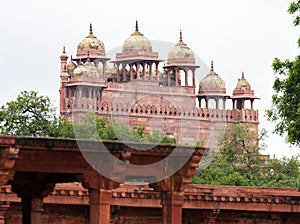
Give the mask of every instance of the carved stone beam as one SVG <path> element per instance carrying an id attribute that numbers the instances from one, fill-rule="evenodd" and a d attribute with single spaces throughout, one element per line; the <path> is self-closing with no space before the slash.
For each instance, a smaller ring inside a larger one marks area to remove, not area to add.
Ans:
<path id="1" fill-rule="evenodd" d="M 19 149 L 17 148 L 12 147 L 8 147 L 6 148 L 0 148 L 0 187 L 7 184 L 10 180 L 12 180 L 14 176 L 15 170 L 14 170 L 16 158 L 17 160 L 19 156 Z"/>

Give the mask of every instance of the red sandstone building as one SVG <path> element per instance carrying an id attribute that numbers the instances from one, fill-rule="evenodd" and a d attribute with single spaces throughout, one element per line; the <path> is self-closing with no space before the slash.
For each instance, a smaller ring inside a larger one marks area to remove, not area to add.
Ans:
<path id="1" fill-rule="evenodd" d="M 171 145 L 127 145 L 121 142 L 113 142 L 81 141 L 62 139 L 1 136 L 0 141 L 0 224 L 38 224 L 42 223 L 83 224 L 131 223 L 136 224 L 148 223 L 155 224 L 241 223 L 287 224 L 300 223 L 300 192 L 296 189 L 285 189 L 199 185 L 190 184 L 204 152 L 205 148 L 186 146 L 180 146 L 177 154 L 173 155 L 174 161 L 180 161 L 187 151 L 192 152 L 181 168 L 166 178 L 155 181 L 151 184 L 125 182 L 128 177 L 154 177 L 172 165 L 164 160 L 178 147 Z M 253 109 L 253 103 L 256 98 L 243 74 L 231 96 L 226 93 L 225 83 L 214 70 L 212 63 L 210 72 L 199 83 L 195 83 L 197 66 L 193 51 L 184 43 L 180 32 L 179 42 L 169 51 L 165 66 L 160 65 L 162 61 L 157 52 L 153 52 L 151 43 L 139 30 L 137 23 L 135 30 L 124 42 L 122 51 L 112 60 L 107 58 L 103 42 L 96 38 L 91 27 L 88 36 L 78 44 L 76 57 L 69 60 L 64 48 L 61 58 L 60 114 L 70 120 L 79 120 L 81 115 L 91 111 L 100 116 L 106 116 L 131 126 L 146 124 L 149 131 L 156 129 L 171 134 L 181 143 L 193 143 L 199 140 L 206 139 L 205 146 L 209 145 L 209 136 L 213 136 L 215 127 L 230 122 L 244 122 L 250 124 L 253 129 L 258 130 L 258 111 Z M 112 171 L 113 180 L 95 171 L 95 167 L 88 163 L 79 148 L 83 149 L 94 157 L 105 157 L 108 165 L 105 169 Z M 133 169 L 125 164 L 144 165 L 165 161 L 150 170 L 141 170 Z M 115 158 L 122 158 L 122 162 L 116 162 L 107 155 L 106 150 Z M 226 110 L 226 102 L 231 98 L 233 107 Z M 250 107 L 246 107 L 245 101 L 250 101 Z"/>
<path id="2" fill-rule="evenodd" d="M 214 70 L 213 62 L 210 71 L 205 77 L 197 77 L 202 79 L 200 83 L 196 83 L 196 69 L 200 67 L 195 63 L 195 53 L 183 41 L 182 32 L 180 31 L 179 41 L 173 48 L 169 50 L 165 65 L 160 65 L 163 60 L 159 59 L 159 52 L 153 52 L 151 43 L 139 30 L 137 22 L 135 31 L 125 40 L 121 52 L 116 54 L 115 59 L 111 60 L 107 58 L 103 42 L 96 38 L 91 27 L 89 35 L 78 44 L 76 57 L 71 57 L 69 61 L 65 49 L 60 57 L 61 61 L 60 114 L 66 118 L 78 120 L 81 115 L 89 111 L 95 113 L 99 116 L 109 116 L 118 121 L 133 126 L 144 124 L 148 127 L 149 131 L 156 129 L 173 135 L 178 142 L 190 144 L 198 140 L 208 139 L 216 125 L 232 122 L 247 122 L 254 130 L 258 130 L 258 111 L 253 109 L 253 102 L 257 98 L 243 74 L 231 96 L 226 93 L 225 83 Z M 226 102 L 228 98 L 232 100 L 233 109 L 226 109 Z M 245 105 L 246 101 L 251 102 L 248 109 Z"/>

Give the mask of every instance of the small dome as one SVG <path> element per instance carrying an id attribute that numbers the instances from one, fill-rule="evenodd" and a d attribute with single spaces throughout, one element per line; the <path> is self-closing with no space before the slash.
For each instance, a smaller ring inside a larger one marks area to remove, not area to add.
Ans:
<path id="1" fill-rule="evenodd" d="M 117 72 L 117 67 L 115 65 L 109 66 L 111 65 L 107 65 L 105 68 L 105 73 L 114 74 L 118 73 Z"/>
<path id="2" fill-rule="evenodd" d="M 101 77 L 101 73 L 100 72 L 96 67 L 95 65 L 90 62 L 89 57 L 88 60 L 83 64 L 78 65 L 75 69 L 73 73 L 73 74 L 75 77 L 88 78 L 92 78 L 97 79 Z"/>
<path id="3" fill-rule="evenodd" d="M 84 75 L 85 73 L 86 75 L 86 69 L 84 65 L 80 62 L 79 62 L 78 66 L 74 69 L 73 74 L 74 77 L 80 77 Z"/>
<path id="4" fill-rule="evenodd" d="M 211 69 L 209 73 L 200 81 L 199 87 L 203 89 L 218 88 L 226 88 L 224 80 L 223 80 L 219 77 L 217 73 L 214 72 L 213 63 L 212 61 L 211 65 Z"/>
<path id="5" fill-rule="evenodd" d="M 94 78 L 96 79 L 101 78 L 101 74 L 99 70 L 98 70 L 96 66 L 89 61 L 89 57 L 87 61 L 84 65 L 84 66 L 86 70 L 86 72 L 85 77 L 88 78 Z"/>
<path id="6" fill-rule="evenodd" d="M 194 58 L 194 52 L 183 42 L 182 37 L 182 32 L 180 29 L 180 38 L 179 42 L 175 45 L 175 47 L 171 49 L 168 53 L 168 59 L 181 59 L 190 58 Z"/>
<path id="7" fill-rule="evenodd" d="M 244 71 L 242 74 L 242 78 L 237 80 L 239 81 L 238 82 L 236 86 L 236 89 L 243 90 L 251 90 L 251 87 L 248 81 L 246 81 L 248 80 L 244 78 Z"/>
<path id="8" fill-rule="evenodd" d="M 90 23 L 90 30 L 89 35 L 78 44 L 77 49 L 77 55 L 87 54 L 87 52 L 88 52 L 96 54 L 105 54 L 105 48 L 103 42 L 96 38 L 97 37 L 93 35 L 92 26 Z"/>
<path id="9" fill-rule="evenodd" d="M 72 61 L 72 57 L 71 55 L 71 60 L 70 61 L 67 65 L 67 69 L 69 70 L 73 70 L 78 66 Z"/>
<path id="10" fill-rule="evenodd" d="M 144 35 L 139 32 L 138 26 L 138 22 L 136 20 L 136 28 L 134 33 L 128 38 L 124 41 L 123 48 L 122 52 L 132 52 L 137 51 L 152 52 L 152 47 L 150 42 Z"/>

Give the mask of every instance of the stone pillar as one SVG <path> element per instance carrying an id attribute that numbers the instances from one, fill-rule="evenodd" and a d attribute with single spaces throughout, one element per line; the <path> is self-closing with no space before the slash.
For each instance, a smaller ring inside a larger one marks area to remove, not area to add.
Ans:
<path id="1" fill-rule="evenodd" d="M 185 86 L 188 86 L 188 72 L 185 68 L 184 73 L 185 71 Z"/>
<path id="2" fill-rule="evenodd" d="M 109 224 L 110 222 L 110 207 L 112 198 L 112 194 L 111 190 L 95 189 L 89 189 L 89 202 L 90 206 L 89 223 L 92 224 Z"/>
<path id="3" fill-rule="evenodd" d="M 42 210 L 43 203 L 43 199 L 41 198 L 33 198 L 31 201 L 31 224 L 37 224 L 42 223 L 42 214 L 43 208 Z"/>
<path id="4" fill-rule="evenodd" d="M 184 203 L 184 196 L 182 192 L 173 192 L 169 191 L 171 192 L 165 192 L 162 199 L 163 213 L 163 224 L 181 224 L 182 222 L 182 207 Z"/>
<path id="5" fill-rule="evenodd" d="M 201 108 L 201 104 L 202 98 L 198 98 L 199 104 L 199 108 Z"/>
<path id="6" fill-rule="evenodd" d="M 134 79 L 133 76 L 133 65 L 132 64 L 128 65 L 130 66 L 130 80 L 132 81 Z"/>
<path id="7" fill-rule="evenodd" d="M 205 101 L 206 105 L 206 109 L 210 108 L 209 107 L 209 100 L 206 96 Z"/>
<path id="8" fill-rule="evenodd" d="M 23 197 L 21 200 L 22 210 L 22 224 L 31 224 L 31 199 Z"/>
<path id="9" fill-rule="evenodd" d="M 215 99 L 216 105 L 216 109 L 219 109 L 219 98 L 217 98 Z"/>
<path id="10" fill-rule="evenodd" d="M 127 81 L 127 79 L 126 74 L 127 76 L 126 71 L 126 66 L 124 65 L 122 65 L 123 71 L 123 82 L 126 81 Z"/>
<path id="11" fill-rule="evenodd" d="M 0 203 L 0 224 L 5 224 L 5 218 L 4 216 L 8 209 L 9 209 L 10 203 L 11 202 L 4 202 L 4 201 Z"/>
<path id="12" fill-rule="evenodd" d="M 175 70 L 175 86 L 178 86 L 179 84 L 179 74 L 180 76 L 179 70 L 177 67 Z"/>
<path id="13" fill-rule="evenodd" d="M 226 98 L 223 98 L 223 110 L 226 110 Z"/>
<path id="14" fill-rule="evenodd" d="M 120 75 L 119 64 L 115 64 L 117 65 L 117 82 L 120 82 Z"/>
<path id="15" fill-rule="evenodd" d="M 219 223 L 217 221 L 218 216 L 220 213 L 220 209 L 214 209 L 207 218 L 207 222 L 206 223 L 211 224 L 215 224 Z"/>
<path id="16" fill-rule="evenodd" d="M 192 71 L 192 78 L 193 86 L 196 86 L 195 81 L 195 68 L 193 68 Z"/>
<path id="17" fill-rule="evenodd" d="M 140 64 L 138 63 L 136 63 L 136 68 L 137 78 L 139 81 L 140 77 Z"/>
<path id="18" fill-rule="evenodd" d="M 167 72 L 168 87 L 169 85 L 170 87 L 170 69 L 168 69 Z"/>
<path id="19" fill-rule="evenodd" d="M 240 109 L 245 109 L 245 100 L 243 98 L 241 101 L 241 106 L 242 108 Z"/>
<path id="20" fill-rule="evenodd" d="M 156 79 L 159 80 L 159 72 L 158 67 L 159 63 L 157 62 L 155 63 L 156 67 Z"/>
<path id="21" fill-rule="evenodd" d="M 106 63 L 104 59 L 102 62 L 101 60 L 103 68 L 102 74 L 103 74 L 102 78 L 105 82 L 105 77 Z"/>
<path id="22" fill-rule="evenodd" d="M 152 64 L 154 63 L 150 62 L 149 69 L 149 79 L 152 80 L 153 79 L 152 74 Z"/>
<path id="23" fill-rule="evenodd" d="M 22 209 L 22 224 L 38 224 L 42 223 L 42 211 L 43 211 L 42 207 L 43 203 L 43 199 L 41 198 L 36 198 L 22 197 L 21 201 Z"/>
<path id="24" fill-rule="evenodd" d="M 146 68 L 145 70 L 146 66 L 145 62 L 144 61 L 142 65 L 143 69 L 143 79 L 147 78 L 146 77 Z"/>
<path id="25" fill-rule="evenodd" d="M 232 108 L 234 111 L 235 107 L 235 99 L 232 99 L 232 102 L 233 108 Z"/>
<path id="26" fill-rule="evenodd" d="M 12 182 L 12 191 L 16 193 L 19 198 L 21 198 L 22 212 L 22 224 L 39 224 L 43 222 L 41 222 L 42 212 L 43 198 L 49 195 L 53 190 L 56 184 L 49 182 L 49 178 L 48 174 L 44 173 L 37 173 L 33 174 L 31 173 L 21 172 L 15 174 L 15 178 Z"/>
<path id="27" fill-rule="evenodd" d="M 252 99 L 250 100 L 251 104 L 251 110 L 253 110 L 253 107 L 254 99 Z"/>

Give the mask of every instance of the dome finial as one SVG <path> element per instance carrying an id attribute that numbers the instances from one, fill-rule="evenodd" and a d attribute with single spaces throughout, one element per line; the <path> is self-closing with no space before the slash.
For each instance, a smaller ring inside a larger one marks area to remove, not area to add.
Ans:
<path id="1" fill-rule="evenodd" d="M 182 34 L 182 30 L 180 28 L 180 35 L 179 42 L 183 43 L 181 42 L 183 42 Z"/>
<path id="2" fill-rule="evenodd" d="M 244 79 L 244 71 L 242 71 L 242 79 Z"/>
<path id="3" fill-rule="evenodd" d="M 88 50 L 87 52 L 87 60 L 89 63 L 90 59 L 90 54 Z"/>
<path id="4" fill-rule="evenodd" d="M 90 25 L 89 34 L 93 34 L 92 23 L 90 23 Z"/>
<path id="5" fill-rule="evenodd" d="M 66 53 L 66 49 L 64 45 L 63 48 L 63 52 L 61 53 L 65 54 Z"/>
<path id="6" fill-rule="evenodd" d="M 138 24 L 138 20 L 136 20 L 135 31 L 138 32 L 139 32 Z"/>
<path id="7" fill-rule="evenodd" d="M 213 60 L 211 62 L 211 71 L 214 71 L 214 67 Z"/>

